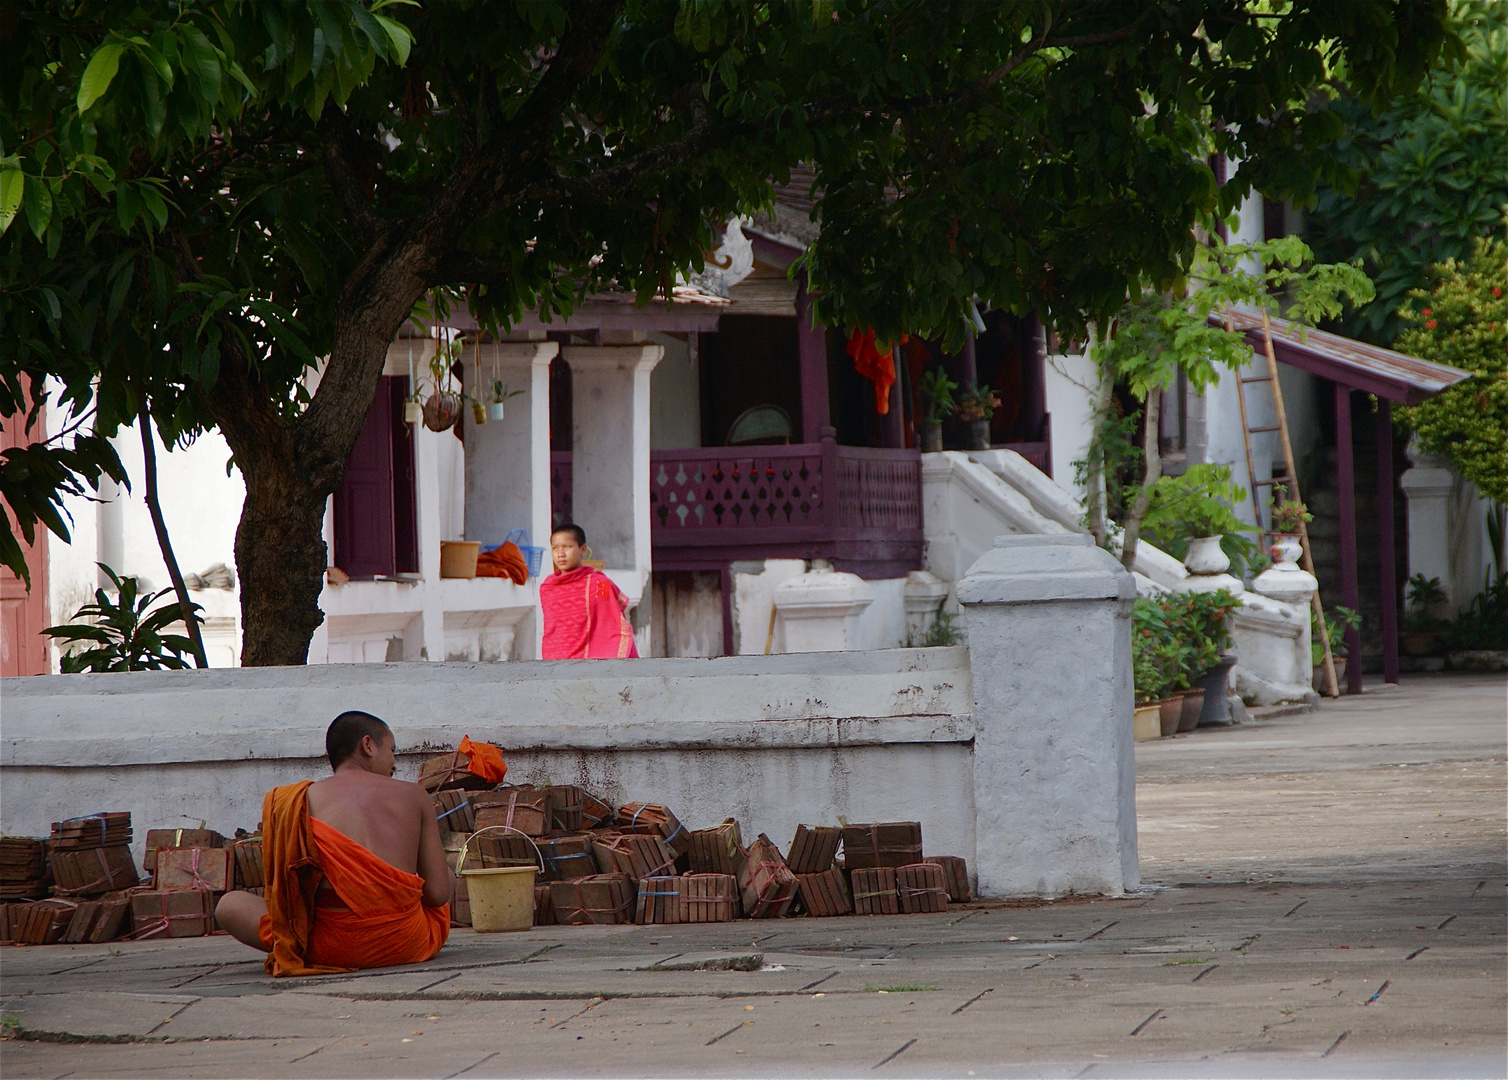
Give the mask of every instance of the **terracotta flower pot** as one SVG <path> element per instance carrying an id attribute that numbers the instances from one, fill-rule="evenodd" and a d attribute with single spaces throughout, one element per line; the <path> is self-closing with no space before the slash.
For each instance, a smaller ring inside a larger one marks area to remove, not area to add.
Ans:
<path id="1" fill-rule="evenodd" d="M 1182 719 L 1183 701 L 1183 695 L 1179 694 L 1163 700 L 1160 704 L 1160 723 L 1162 736 L 1166 737 L 1177 733 Z"/>
<path id="2" fill-rule="evenodd" d="M 1334 666 L 1339 692 L 1343 694 L 1347 693 L 1346 685 L 1347 663 L 1346 658 L 1341 656 L 1333 656 Z M 1323 662 L 1313 666 L 1313 677 L 1312 684 L 1315 691 L 1321 694 L 1328 694 L 1328 686 Z"/>
<path id="3" fill-rule="evenodd" d="M 1198 726 L 1204 703 L 1205 691 L 1203 687 L 1196 687 L 1185 692 L 1178 730 L 1180 733 L 1191 732 Z"/>

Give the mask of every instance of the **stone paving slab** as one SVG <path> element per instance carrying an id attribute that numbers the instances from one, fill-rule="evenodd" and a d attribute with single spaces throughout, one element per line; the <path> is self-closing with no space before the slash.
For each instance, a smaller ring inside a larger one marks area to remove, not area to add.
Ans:
<path id="1" fill-rule="evenodd" d="M 1143 891 L 1121 899 L 1069 898 L 1052 903 L 956 905 L 938 915 L 784 920 L 689 926 L 538 928 L 516 936 L 456 932 L 442 954 L 426 965 L 300 980 L 269 980 L 256 956 L 228 938 L 0 950 L 0 1009 L 11 1037 L 0 1043 L 0 1074 L 10 1077 L 898 1076 L 1508 1076 L 1508 897 L 1503 678 L 1412 680 L 1401 691 L 1327 703 L 1313 713 L 1137 745 Z M 757 955 L 754 971 L 665 970 L 680 964 Z"/>

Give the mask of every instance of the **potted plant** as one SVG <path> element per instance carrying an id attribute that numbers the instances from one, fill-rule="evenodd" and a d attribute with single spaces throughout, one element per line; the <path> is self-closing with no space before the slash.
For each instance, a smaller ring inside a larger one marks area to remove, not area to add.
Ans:
<path id="1" fill-rule="evenodd" d="M 1345 681 L 1348 654 L 1344 636 L 1351 630 L 1359 628 L 1361 621 L 1359 612 L 1338 605 L 1325 609 L 1327 630 L 1338 684 Z M 1324 646 L 1320 636 L 1318 621 L 1311 605 L 1311 638 L 1312 684 L 1319 693 L 1327 692 L 1328 687 L 1324 671 Z"/>
<path id="2" fill-rule="evenodd" d="M 1279 483 L 1273 487 L 1273 499 L 1270 512 L 1272 539 L 1270 552 L 1275 563 L 1279 565 L 1293 565 L 1302 553 L 1300 538 L 1306 525 L 1314 519 L 1301 500 L 1287 498 L 1287 487 Z"/>
<path id="3" fill-rule="evenodd" d="M 1216 726 L 1229 722 L 1227 678 L 1237 658 L 1227 654 L 1231 644 L 1230 619 L 1242 603 L 1239 597 L 1225 588 L 1206 592 L 1183 593 L 1182 633 L 1192 652 L 1188 673 L 1190 695 L 1198 696 L 1198 708 L 1188 707 L 1179 729 L 1187 732 L 1205 723 Z"/>
<path id="4" fill-rule="evenodd" d="M 990 423 L 995 410 L 1001 403 L 1000 396 L 987 385 L 977 385 L 972 382 L 966 384 L 957 401 L 957 412 L 959 419 L 969 427 L 969 450 L 985 450 L 990 448 Z"/>
<path id="5" fill-rule="evenodd" d="M 1138 704 L 1158 704 L 1161 734 L 1167 736 L 1176 733 L 1182 720 L 1183 694 L 1188 686 L 1187 672 L 1193 651 L 1180 634 L 1180 598 L 1171 595 L 1155 598 L 1138 597 L 1133 608 L 1133 681 Z"/>
<path id="6" fill-rule="evenodd" d="M 940 452 L 943 448 L 941 423 L 957 409 L 952 393 L 959 387 L 957 383 L 949 379 L 944 371 L 938 368 L 922 373 L 919 387 L 924 404 L 921 428 L 922 452 Z"/>
<path id="7" fill-rule="evenodd" d="M 501 421 L 505 415 L 505 403 L 509 398 L 524 394 L 523 389 L 509 391 L 507 384 L 494 377 L 490 382 L 487 415 L 489 419 Z"/>
<path id="8" fill-rule="evenodd" d="M 1174 557 L 1181 558 L 1190 573 L 1205 576 L 1225 574 L 1232 567 L 1233 558 L 1240 564 L 1235 572 L 1241 574 L 1257 552 L 1255 546 L 1241 534 L 1255 531 L 1238 518 L 1232 508 L 1246 498 L 1246 490 L 1231 482 L 1231 466 L 1202 463 L 1190 466 L 1181 476 L 1161 476 L 1153 487 L 1150 503 L 1142 526 L 1142 535 Z"/>
<path id="9" fill-rule="evenodd" d="M 1409 579 L 1407 593 L 1407 609 L 1404 616 L 1400 638 L 1405 654 L 1415 657 L 1433 656 L 1441 650 L 1444 632 L 1450 627 L 1448 621 L 1433 615 L 1434 611 L 1448 599 L 1438 577 L 1426 579 L 1423 574 L 1416 573 Z"/>
<path id="10" fill-rule="evenodd" d="M 462 396 L 453 389 L 452 363 L 457 359 L 462 348 L 460 342 L 437 341 L 436 350 L 428 363 L 430 378 L 430 393 L 422 404 L 423 420 L 426 427 L 437 433 L 448 430 L 461 418 Z"/>

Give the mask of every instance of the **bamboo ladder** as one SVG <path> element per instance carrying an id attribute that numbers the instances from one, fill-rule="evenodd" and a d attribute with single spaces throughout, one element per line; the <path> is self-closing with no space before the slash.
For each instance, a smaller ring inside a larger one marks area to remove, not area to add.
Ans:
<path id="1" fill-rule="evenodd" d="M 1238 376 L 1237 392 L 1248 477 L 1251 484 L 1251 495 L 1255 521 L 1260 531 L 1262 522 L 1258 487 L 1274 485 L 1275 480 L 1256 480 L 1255 475 L 1251 435 L 1278 431 L 1286 467 L 1286 484 L 1292 488 L 1292 498 L 1298 498 L 1298 475 L 1292 449 L 1268 313 L 1264 308 L 1261 314 L 1268 374 L 1255 376 Z M 1270 384 L 1277 424 L 1252 428 L 1249 424 L 1244 385 L 1264 382 Z M 1332 650 L 1319 591 L 1317 587 L 1311 595 L 1311 603 L 1323 648 L 1325 678 L 1328 696 L 1340 697 Z M 1314 576 L 1315 571 L 1307 524 L 1301 520 L 1299 525 L 1303 569 Z M 1224 326 L 1228 332 L 1234 332 L 1231 312 L 1227 309 Z M 1262 530 L 1262 535 L 1271 535 L 1269 530 Z"/>

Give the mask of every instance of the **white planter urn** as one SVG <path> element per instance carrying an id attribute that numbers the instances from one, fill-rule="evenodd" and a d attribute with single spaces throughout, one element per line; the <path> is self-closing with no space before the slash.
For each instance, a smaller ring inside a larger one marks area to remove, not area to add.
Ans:
<path id="1" fill-rule="evenodd" d="M 489 420 L 500 421 L 505 418 L 505 403 L 498 401 L 490 402 L 487 408 L 487 415 Z"/>
<path id="2" fill-rule="evenodd" d="M 1217 535 L 1190 540 L 1187 554 L 1183 561 L 1185 567 L 1191 574 L 1206 575 L 1224 574 L 1230 567 L 1230 559 L 1221 547 L 1222 536 Z"/>
<path id="3" fill-rule="evenodd" d="M 1293 570 L 1298 568 L 1298 561 L 1302 555 L 1302 545 L 1299 536 L 1287 534 L 1275 534 L 1268 550 L 1274 562 L 1274 569 Z"/>
<path id="4" fill-rule="evenodd" d="M 1194 539 L 1190 542 L 1184 565 L 1190 576 L 1178 584 L 1182 591 L 1202 593 L 1225 589 L 1238 596 L 1244 591 L 1243 582 L 1226 572 L 1231 564 L 1229 558 L 1220 546 L 1221 535 Z"/>

